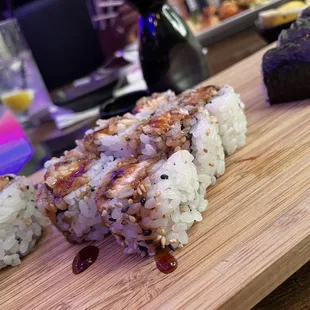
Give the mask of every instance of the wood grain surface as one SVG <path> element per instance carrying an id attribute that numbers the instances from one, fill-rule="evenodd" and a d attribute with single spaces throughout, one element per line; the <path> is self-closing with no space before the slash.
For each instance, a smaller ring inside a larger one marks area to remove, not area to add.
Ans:
<path id="1" fill-rule="evenodd" d="M 287 280 L 252 309 L 253 310 L 272 310 L 276 309 L 287 310 L 306 310 L 310 309 L 310 262 L 309 262 L 295 273 Z"/>
<path id="2" fill-rule="evenodd" d="M 100 255 L 97 262 L 78 277 L 71 272 L 71 264 L 75 255 L 81 247 L 68 244 L 59 233 L 49 226 L 40 240 L 36 250 L 24 259 L 22 265 L 0 271 L 0 309 L 172 309 L 216 309 L 243 310 L 251 308 L 308 261 L 310 256 L 310 190 L 309 186 L 310 158 L 310 102 L 291 103 L 269 107 L 265 104 L 261 83 L 260 68 L 263 50 L 211 79 L 207 83 L 230 84 L 242 95 L 248 119 L 248 137 L 246 146 L 228 158 L 226 173 L 208 193 L 209 207 L 204 214 L 204 221 L 193 226 L 189 234 L 189 244 L 174 253 L 180 265 L 174 273 L 166 276 L 158 271 L 152 259 L 125 255 L 110 236 L 100 243 Z M 35 181 L 41 179 L 37 174 Z"/>

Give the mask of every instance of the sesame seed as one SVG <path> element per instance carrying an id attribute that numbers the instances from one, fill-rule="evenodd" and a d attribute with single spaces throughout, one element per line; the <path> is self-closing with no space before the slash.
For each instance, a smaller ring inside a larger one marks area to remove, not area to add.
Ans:
<path id="1" fill-rule="evenodd" d="M 165 230 L 163 228 L 159 228 L 157 232 L 161 235 L 165 235 Z"/>
<path id="2" fill-rule="evenodd" d="M 130 206 L 126 206 L 122 207 L 121 211 L 122 213 L 126 213 L 128 211 L 129 207 Z"/>
<path id="3" fill-rule="evenodd" d="M 206 131 L 206 135 L 209 136 L 211 131 L 209 127 Z"/>
<path id="4" fill-rule="evenodd" d="M 215 165 L 215 163 L 211 162 L 209 164 L 210 167 L 214 167 Z"/>
<path id="5" fill-rule="evenodd" d="M 158 197 L 162 194 L 158 191 L 156 192 L 155 193 L 155 197 Z"/>
<path id="6" fill-rule="evenodd" d="M 164 237 L 162 235 L 158 235 L 154 241 L 156 242 L 160 240 L 162 239 L 160 238 Z"/>
<path id="7" fill-rule="evenodd" d="M 133 202 L 133 200 L 132 199 L 128 199 L 128 204 L 132 204 Z"/>
<path id="8" fill-rule="evenodd" d="M 166 237 L 163 236 L 160 241 L 161 241 L 161 247 L 164 248 L 165 248 L 166 242 Z"/>
<path id="9" fill-rule="evenodd" d="M 143 194 L 139 186 L 137 189 L 138 194 L 141 195 Z"/>
<path id="10" fill-rule="evenodd" d="M 208 149 L 204 148 L 203 151 L 206 153 L 208 153 Z"/>
<path id="11" fill-rule="evenodd" d="M 145 194 L 147 192 L 146 188 L 143 183 L 142 185 L 141 183 L 140 187 L 141 189 Z"/>
<path id="12" fill-rule="evenodd" d="M 123 206 L 123 204 L 119 202 L 118 202 L 114 204 L 116 205 L 115 206 L 122 208 Z"/>
<path id="13" fill-rule="evenodd" d="M 130 215 L 129 217 L 129 221 L 133 223 L 137 222 L 136 221 L 136 218 L 135 217 Z"/>
<path id="14" fill-rule="evenodd" d="M 175 225 L 172 225 L 171 230 L 172 231 L 174 231 L 175 227 Z"/>
<path id="15" fill-rule="evenodd" d="M 107 216 L 108 212 L 105 210 L 103 210 L 101 215 L 104 217 L 105 216 Z"/>
<path id="16" fill-rule="evenodd" d="M 90 197 L 86 196 L 85 195 L 84 200 L 87 204 L 89 202 L 89 198 Z"/>
<path id="17" fill-rule="evenodd" d="M 171 239 L 170 238 L 169 243 L 174 243 L 178 241 L 175 239 Z"/>

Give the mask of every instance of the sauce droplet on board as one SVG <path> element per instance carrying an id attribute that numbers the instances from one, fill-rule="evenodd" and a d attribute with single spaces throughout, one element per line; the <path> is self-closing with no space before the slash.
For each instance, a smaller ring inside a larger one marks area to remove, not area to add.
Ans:
<path id="1" fill-rule="evenodd" d="M 74 274 L 78 274 L 89 268 L 93 263 L 97 260 L 99 252 L 99 248 L 97 246 L 89 245 L 80 250 L 76 256 L 75 257 L 72 264 L 72 269 Z"/>
<path id="2" fill-rule="evenodd" d="M 175 257 L 166 250 L 163 250 L 159 251 L 155 254 L 154 259 L 156 263 L 157 268 L 162 272 L 166 274 L 168 274 L 176 270 L 178 266 L 178 263 Z"/>

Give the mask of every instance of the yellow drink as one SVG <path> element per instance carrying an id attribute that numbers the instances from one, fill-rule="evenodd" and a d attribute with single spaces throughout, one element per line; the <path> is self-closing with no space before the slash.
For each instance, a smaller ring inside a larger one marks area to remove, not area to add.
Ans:
<path id="1" fill-rule="evenodd" d="M 3 94 L 1 97 L 2 102 L 10 109 L 15 112 L 22 112 L 26 110 L 29 107 L 33 100 L 34 96 L 34 91 L 31 89 L 25 89 L 27 90 L 22 90 L 14 91 L 7 93 Z"/>

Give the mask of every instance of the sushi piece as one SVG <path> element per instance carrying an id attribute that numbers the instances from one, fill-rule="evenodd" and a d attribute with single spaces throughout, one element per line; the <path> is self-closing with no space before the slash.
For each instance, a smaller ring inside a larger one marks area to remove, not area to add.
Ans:
<path id="1" fill-rule="evenodd" d="M 194 222 L 202 220 L 201 209 L 205 209 L 206 201 L 201 199 L 199 192 L 199 184 L 197 171 L 193 162 L 194 158 L 187 150 L 181 150 L 171 155 L 168 159 L 154 158 L 139 162 L 138 161 L 120 164 L 118 170 L 114 171 L 109 184 L 98 188 L 96 192 L 96 199 L 97 207 L 101 211 L 103 223 L 109 228 L 119 244 L 123 246 L 126 254 L 138 253 L 142 255 L 154 255 L 157 248 L 168 246 L 179 247 L 188 242 L 187 230 L 192 226 Z"/>
<path id="2" fill-rule="evenodd" d="M 300 17 L 302 18 L 306 18 L 310 17 L 310 7 L 309 7 L 304 10 L 302 12 Z"/>
<path id="3" fill-rule="evenodd" d="M 154 93 L 150 96 L 148 97 L 144 97 L 138 100 L 135 107 L 133 111 L 134 114 L 138 114 L 140 113 L 142 115 L 146 114 L 148 116 L 152 113 L 162 104 L 168 103 L 176 98 L 176 96 L 174 92 L 170 90 L 167 91 L 162 93 Z"/>
<path id="4" fill-rule="evenodd" d="M 229 155 L 233 154 L 236 150 L 244 146 L 246 142 L 247 124 L 246 117 L 244 111 L 245 106 L 241 100 L 240 95 L 236 94 L 231 86 L 226 85 L 220 88 L 218 92 L 218 95 L 213 97 L 210 102 L 206 106 L 206 108 L 211 115 L 217 118 L 219 127 L 219 134 L 221 138 L 224 150 Z"/>
<path id="5" fill-rule="evenodd" d="M 290 29 L 309 29 L 310 27 L 310 18 L 298 18 L 290 27 Z"/>
<path id="6" fill-rule="evenodd" d="M 180 150 L 188 150 L 194 157 L 194 163 L 198 171 L 200 186 L 200 194 L 204 197 L 207 187 L 215 184 L 216 178 L 223 174 L 225 170 L 225 157 L 221 140 L 218 134 L 218 120 L 210 115 L 203 105 L 181 105 L 179 104 L 171 108 L 171 110 L 158 115 L 155 114 L 151 119 L 142 126 L 142 133 L 140 137 L 141 158 L 145 159 L 151 157 L 155 157 L 159 154 L 165 154 L 169 157 L 174 153 Z"/>
<path id="7" fill-rule="evenodd" d="M 310 35 L 310 26 L 307 30 L 307 28 L 299 29 L 290 29 L 282 30 L 279 37 L 278 42 L 279 40 L 279 46 L 282 46 L 288 43 L 295 42 L 303 38 L 309 37 Z"/>
<path id="8" fill-rule="evenodd" d="M 34 203 L 35 191 L 34 187 L 29 180 L 24 177 L 20 177 L 13 175 L 6 175 L 4 176 L 0 176 L 0 269 L 10 265 L 15 266 L 21 263 L 21 257 L 25 256 L 34 249 L 35 244 L 41 235 L 42 231 L 42 227 L 46 224 L 46 219 L 44 219 Z"/>
<path id="9" fill-rule="evenodd" d="M 269 103 L 272 104 L 308 99 L 310 98 L 310 87 L 308 81 L 310 78 L 310 59 L 309 55 L 310 43 L 310 38 L 306 37 L 297 41 L 285 44 L 279 47 L 268 50 L 263 56 L 262 69 L 264 82 L 267 92 Z"/>
<path id="10" fill-rule="evenodd" d="M 222 87 L 212 86 L 208 86 L 188 91 L 182 94 L 181 104 L 191 104 L 195 105 L 199 104 L 203 104 L 211 116 L 215 117 L 218 121 L 219 134 L 222 140 L 223 147 L 228 156 L 229 155 L 233 154 L 236 150 L 244 146 L 246 141 L 247 126 L 246 117 L 244 111 L 245 107 L 238 94 L 236 94 L 231 86 L 226 85 Z"/>
<path id="11" fill-rule="evenodd" d="M 36 194 L 36 201 L 41 212 L 50 219 L 53 225 L 56 226 L 71 243 L 78 243 L 88 240 L 102 240 L 105 234 L 108 233 L 108 229 L 101 224 L 100 215 L 96 207 L 94 197 L 95 185 L 96 177 L 103 173 L 104 167 L 108 168 L 112 163 L 114 159 L 102 155 L 98 160 L 95 155 L 88 153 L 86 154 L 80 153 L 76 148 L 58 159 L 53 159 L 45 164 L 46 171 L 44 178 L 44 183 L 39 185 Z"/>

